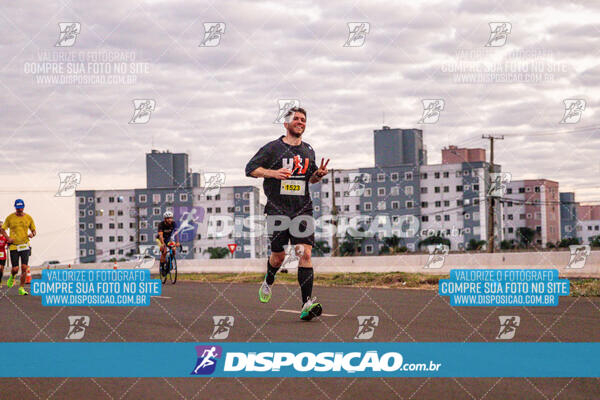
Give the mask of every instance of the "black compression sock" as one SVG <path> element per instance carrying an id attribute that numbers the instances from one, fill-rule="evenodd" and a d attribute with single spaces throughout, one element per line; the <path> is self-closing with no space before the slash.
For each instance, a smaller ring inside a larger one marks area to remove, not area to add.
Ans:
<path id="1" fill-rule="evenodd" d="M 4 266 L 0 266 L 0 285 L 2 280 L 3 274 Z"/>
<path id="2" fill-rule="evenodd" d="M 276 274 L 279 268 L 279 267 L 276 268 L 271 265 L 270 263 L 270 259 L 269 258 L 267 265 L 267 270 L 266 281 L 268 285 L 272 285 L 274 283 L 275 277 Z"/>
<path id="3" fill-rule="evenodd" d="M 313 268 L 298 267 L 298 281 L 300 285 L 301 289 L 302 299 L 302 304 L 306 303 L 310 298 L 312 294 L 313 280 L 314 275 L 313 274 Z"/>

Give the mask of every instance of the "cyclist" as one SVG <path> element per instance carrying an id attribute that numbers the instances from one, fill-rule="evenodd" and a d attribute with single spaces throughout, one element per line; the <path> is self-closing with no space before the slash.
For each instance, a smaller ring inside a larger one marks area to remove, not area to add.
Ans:
<path id="1" fill-rule="evenodd" d="M 160 270 L 162 273 L 164 266 L 165 268 L 166 260 L 167 246 L 171 239 L 175 239 L 176 233 L 175 233 L 177 226 L 173 219 L 173 213 L 170 211 L 166 211 L 163 215 L 164 220 L 159 223 L 158 227 L 157 240 L 156 238 L 157 243 L 160 247 L 161 254 L 160 261 Z M 172 250 L 175 252 L 175 249 Z"/>
<path id="2" fill-rule="evenodd" d="M 10 214 L 3 223 L 0 233 L 6 238 L 9 245 L 11 265 L 11 275 L 7 281 L 7 285 L 10 289 L 14 284 L 15 277 L 18 271 L 19 265 L 19 259 L 21 264 L 21 271 L 20 286 L 18 292 L 19 295 L 27 295 L 29 294 L 24 288 L 28 270 L 29 270 L 28 261 L 31 254 L 31 248 L 28 240 L 36 235 L 36 228 L 32 217 L 28 214 L 24 213 L 24 201 L 21 199 L 17 199 L 14 204 L 15 209 L 15 213 Z M 8 228 L 10 231 L 10 236 L 5 232 Z"/>

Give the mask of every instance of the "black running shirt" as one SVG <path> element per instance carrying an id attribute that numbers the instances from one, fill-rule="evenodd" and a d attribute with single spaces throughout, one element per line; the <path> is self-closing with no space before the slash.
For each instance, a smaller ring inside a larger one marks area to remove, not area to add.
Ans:
<path id="1" fill-rule="evenodd" d="M 176 224 L 174 221 L 171 225 L 166 224 L 164 220 L 158 224 L 158 232 L 163 232 L 163 239 L 166 244 L 170 241 L 172 235 L 176 228 Z M 158 239 L 158 234 L 157 237 Z"/>
<path id="2" fill-rule="evenodd" d="M 285 167 L 292 171 L 292 175 L 285 181 L 273 178 L 264 178 L 263 186 L 267 199 L 267 203 L 265 207 L 265 213 L 269 215 L 285 215 L 292 218 L 302 214 L 312 214 L 312 203 L 309 190 L 309 179 L 317 169 L 314 150 L 308 143 L 304 142 L 297 146 L 289 145 L 283 141 L 284 135 L 278 139 L 270 142 L 261 148 L 248 163 L 245 170 L 247 177 L 257 168 L 262 167 L 266 169 L 277 170 Z"/>

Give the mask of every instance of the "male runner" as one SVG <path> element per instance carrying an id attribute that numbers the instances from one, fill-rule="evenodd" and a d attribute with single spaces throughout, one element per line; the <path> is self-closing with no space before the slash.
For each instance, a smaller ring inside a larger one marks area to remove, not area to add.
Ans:
<path id="1" fill-rule="evenodd" d="M 158 226 L 157 243 L 159 244 L 161 253 L 160 264 L 160 271 L 162 272 L 164 267 L 166 263 L 166 258 L 167 248 L 166 244 L 170 241 L 172 236 L 175 237 L 174 233 L 177 227 L 176 223 L 173 220 L 173 213 L 167 210 L 163 215 L 164 219 L 160 222 Z"/>
<path id="2" fill-rule="evenodd" d="M 15 212 L 9 215 L 4 222 L 0 233 L 6 238 L 9 245 L 11 265 L 11 275 L 7 281 L 7 285 L 10 289 L 14 284 L 14 278 L 18 271 L 19 259 L 21 263 L 21 271 L 20 286 L 18 292 L 19 295 L 27 295 L 29 294 L 24 288 L 28 270 L 29 270 L 28 261 L 31 254 L 31 248 L 28 240 L 36 235 L 36 228 L 32 217 L 24 212 L 24 200 L 18 199 L 14 202 Z M 10 236 L 5 232 L 8 228 L 10 231 Z"/>
<path id="3" fill-rule="evenodd" d="M 8 243 L 8 239 L 2 234 L 0 234 L 0 288 L 2 285 L 2 279 L 4 268 L 6 264 L 7 257 L 7 253 L 8 249 L 6 247 Z M 1 226 L 3 222 L 4 221 L 0 221 L 0 231 L 2 230 Z"/>
<path id="4" fill-rule="evenodd" d="M 285 258 L 284 245 L 291 241 L 299 258 L 298 276 L 303 304 L 300 319 L 309 320 L 322 314 L 322 306 L 312 297 L 313 275 L 311 252 L 314 241 L 314 221 L 312 217 L 313 207 L 307 183 L 317 183 L 328 173 L 327 166 L 328 161 L 317 167 L 315 160 L 315 153 L 311 146 L 301 140 L 306 126 L 306 110 L 294 107 L 286 115 L 284 124 L 287 134 L 264 145 L 248 163 L 245 170 L 247 177 L 264 178 L 263 187 L 268 200 L 265 209 L 271 245 L 271 254 L 268 260 L 266 276 L 259 290 L 259 300 L 266 304 L 271 298 L 271 286 L 274 282 L 275 275 Z"/>

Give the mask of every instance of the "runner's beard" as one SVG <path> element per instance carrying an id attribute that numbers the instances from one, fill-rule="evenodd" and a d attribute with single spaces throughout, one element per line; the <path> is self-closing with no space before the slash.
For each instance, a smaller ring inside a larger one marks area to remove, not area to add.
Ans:
<path id="1" fill-rule="evenodd" d="M 303 133 L 303 131 L 299 133 L 296 132 L 292 129 L 288 129 L 288 132 L 293 136 L 297 138 L 301 138 Z"/>

